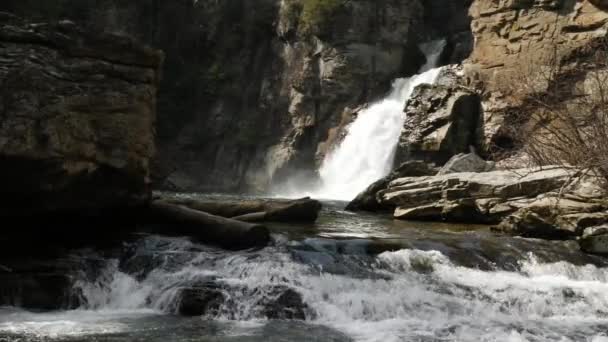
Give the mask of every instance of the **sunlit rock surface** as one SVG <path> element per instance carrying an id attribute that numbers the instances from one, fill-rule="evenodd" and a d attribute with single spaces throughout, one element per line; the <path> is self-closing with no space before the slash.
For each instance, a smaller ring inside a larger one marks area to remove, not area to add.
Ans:
<path id="1" fill-rule="evenodd" d="M 561 238 L 580 236 L 585 228 L 606 222 L 608 217 L 606 204 L 599 193 L 590 192 L 590 177 L 582 177 L 572 170 L 556 167 L 550 167 L 543 169 L 529 169 L 503 170 L 478 173 L 472 172 L 456 173 L 426 177 L 408 177 L 396 179 L 389 183 L 386 189 L 376 193 L 380 208 L 394 208 L 394 217 L 406 220 L 421 220 L 459 222 L 500 223 L 497 229 L 504 232 L 528 237 Z M 600 189 L 596 183 L 595 189 Z"/>

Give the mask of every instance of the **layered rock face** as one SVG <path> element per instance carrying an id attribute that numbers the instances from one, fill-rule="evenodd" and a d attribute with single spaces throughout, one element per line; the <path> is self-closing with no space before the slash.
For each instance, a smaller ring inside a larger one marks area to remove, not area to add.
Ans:
<path id="1" fill-rule="evenodd" d="M 480 97 L 478 93 L 459 84 L 456 68 L 446 68 L 439 76 L 440 83 L 434 85 L 424 84 L 417 87 L 405 107 L 406 118 L 397 150 L 396 159 L 397 164 L 412 159 L 420 159 L 436 163 L 441 165 L 458 153 L 468 152 L 472 148 L 482 146 L 484 124 Z"/>
<path id="2" fill-rule="evenodd" d="M 350 110 L 386 89 L 394 75 L 408 72 L 425 61 L 415 47 L 408 46 L 414 27 L 420 20 L 421 7 L 417 1 L 403 2 L 351 1 L 340 5 L 339 11 L 328 8 L 315 12 L 311 4 L 315 1 L 276 1 L 275 26 L 261 40 L 268 48 L 263 61 L 255 67 L 259 71 L 258 85 L 253 87 L 251 101 L 241 108 L 233 108 L 233 99 L 220 96 L 212 107 L 213 115 L 202 111 L 195 123 L 184 128 L 169 150 L 183 162 L 168 180 L 179 188 L 211 189 L 220 184 L 222 189 L 265 189 L 271 181 L 280 182 L 297 171 L 313 179 L 317 161 L 323 157 L 326 147 L 331 145 L 337 135 L 329 132 L 343 122 L 348 122 Z M 205 152 L 193 151 L 184 156 L 184 140 L 201 138 L 200 126 L 213 127 L 201 145 Z M 245 81 L 250 70 L 244 70 Z M 225 122 L 231 122 L 233 127 L 226 126 Z M 312 11 L 308 18 L 307 11 Z"/>
<path id="3" fill-rule="evenodd" d="M 417 43 L 448 36 L 448 46 L 443 60 L 455 63 L 468 55 L 472 44 L 467 13 L 470 0 L 398 1 L 357 0 L 353 1 L 277 0 L 245 1 L 186 0 L 164 1 L 135 0 L 127 3 L 120 1 L 65 0 L 60 2 L 17 1 L 7 0 L 0 7 L 36 18 L 66 18 L 104 30 L 125 32 L 164 50 L 167 56 L 159 99 L 158 140 L 159 156 L 156 170 L 159 180 L 168 177 L 165 186 L 191 190 L 237 190 L 265 188 L 272 179 L 279 181 L 295 169 L 311 175 L 327 150 L 341 139 L 343 126 L 351 121 L 357 107 L 384 94 L 393 79 L 413 74 L 425 62 Z"/>
<path id="4" fill-rule="evenodd" d="M 558 99 L 565 105 L 577 96 L 575 88 L 593 73 L 600 72 L 601 66 L 594 65 L 591 51 L 597 50 L 597 40 L 606 37 L 608 22 L 608 13 L 599 1 L 536 0 L 524 1 L 499 1 L 477 0 L 470 3 L 471 31 L 475 45 L 461 65 L 447 68 L 438 79 L 440 85 L 423 87 L 417 91 L 405 108 L 408 117 L 398 150 L 398 163 L 410 158 L 419 158 L 441 163 L 454 154 L 468 151 L 468 144 L 485 156 L 501 157 L 497 152 L 512 149 L 520 131 L 522 118 L 527 115 L 532 116 L 539 105 L 529 98 L 533 95 L 539 98 L 559 79 L 568 78 L 571 89 Z M 453 103 L 466 94 L 472 98 L 476 97 L 480 107 L 469 105 L 458 113 L 453 113 Z M 459 116 L 466 125 L 457 125 Z"/>
<path id="5" fill-rule="evenodd" d="M 426 220 L 456 222 L 500 224 L 497 229 L 508 233 L 529 237 L 560 238 L 582 236 L 584 229 L 608 221 L 607 205 L 592 178 L 578 175 L 571 170 L 555 167 L 549 167 L 544 169 L 524 169 L 481 172 L 466 172 L 443 174 L 427 177 L 408 177 L 396 179 L 389 183 L 387 188 L 376 193 L 378 203 L 385 208 L 394 208 L 394 217 L 407 220 Z"/>
<path id="6" fill-rule="evenodd" d="M 518 75 L 539 73 L 557 45 L 560 56 L 590 44 L 593 39 L 605 36 L 608 17 L 602 1 L 545 0 L 507 1 L 474 0 L 384 1 L 358 0 L 353 1 L 271 0 L 252 1 L 178 0 L 170 2 L 141 0 L 121 1 L 64 0 L 60 2 L 19 1 L 5 0 L 0 8 L 37 18 L 66 18 L 104 30 L 125 32 L 166 51 L 167 57 L 159 100 L 157 177 L 164 186 L 190 190 L 230 190 L 265 189 L 272 180 L 278 182 L 298 170 L 311 177 L 327 150 L 339 143 L 346 125 L 355 117 L 359 106 L 382 96 L 394 78 L 412 75 L 424 61 L 417 44 L 442 37 L 449 42 L 440 64 L 464 62 L 458 78 L 437 87 L 420 89 L 406 110 L 410 116 L 402 138 L 398 161 L 416 157 L 442 163 L 455 153 L 467 152 L 470 144 L 485 156 L 491 154 L 495 146 L 512 148 L 510 113 L 521 111 L 524 99 L 514 88 Z M 586 73 L 594 67 L 578 68 L 582 63 L 575 62 L 571 69 Z"/>
<path id="7" fill-rule="evenodd" d="M 51 24 L 30 24 L 8 14 L 0 14 L 0 139 L 0 179 L 3 195 L 0 201 L 1 215 L 70 210 L 83 210 L 136 205 L 146 200 L 150 194 L 150 161 L 154 152 L 154 132 L 157 84 L 163 56 L 161 52 L 145 47 L 127 37 L 87 32 L 68 21 Z"/>
<path id="8" fill-rule="evenodd" d="M 475 40 L 475 46 L 470 57 L 465 62 L 466 82 L 483 94 L 485 148 L 490 152 L 495 144 L 503 148 L 511 147 L 512 138 L 510 132 L 512 125 L 512 114 L 524 110 L 533 114 L 533 109 L 529 105 L 524 108 L 527 93 L 534 92 L 541 93 L 545 91 L 557 72 L 549 70 L 550 65 L 556 66 L 559 62 L 554 61 L 570 54 L 574 51 L 593 44 L 595 40 L 607 36 L 608 13 L 602 8 L 600 1 L 539 0 L 529 1 L 495 1 L 477 0 L 471 5 L 472 29 Z M 561 71 L 568 73 L 572 72 L 581 74 L 583 78 L 592 66 L 581 67 L 589 62 L 583 55 Z M 522 82 L 530 83 L 523 87 Z"/>

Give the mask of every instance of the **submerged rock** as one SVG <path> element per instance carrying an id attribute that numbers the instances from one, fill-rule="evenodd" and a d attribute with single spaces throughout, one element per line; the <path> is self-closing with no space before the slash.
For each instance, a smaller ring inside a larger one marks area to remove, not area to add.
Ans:
<path id="1" fill-rule="evenodd" d="M 590 227 L 585 229 L 583 235 L 579 241 L 580 247 L 581 245 L 581 250 L 588 253 L 608 255 L 608 225 L 602 225 L 600 226 Z"/>
<path id="2" fill-rule="evenodd" d="M 221 306 L 224 302 L 226 298 L 220 287 L 217 284 L 209 283 L 201 286 L 181 288 L 178 293 L 179 301 L 177 308 L 178 313 L 185 316 L 203 316 L 205 315 L 214 316 L 218 314 Z"/>
<path id="3" fill-rule="evenodd" d="M 239 310 L 233 292 L 238 292 L 246 294 L 248 298 L 257 298 L 252 301 L 251 318 L 258 318 L 262 316 L 269 319 L 278 319 L 301 320 L 306 319 L 307 306 L 303 301 L 301 295 L 294 290 L 284 286 L 273 286 L 269 288 L 258 288 L 252 289 L 240 288 L 213 282 L 180 289 L 178 293 L 178 299 L 177 312 L 182 315 L 189 316 L 205 316 L 214 317 L 223 314 L 228 316 L 238 314 Z"/>
<path id="4" fill-rule="evenodd" d="M 279 319 L 302 320 L 306 319 L 306 304 L 303 303 L 302 297 L 299 293 L 292 289 L 283 287 L 275 287 L 272 291 L 280 293 L 277 298 L 264 300 L 260 304 L 264 306 L 264 310 L 263 311 L 265 316 L 270 319 Z"/>

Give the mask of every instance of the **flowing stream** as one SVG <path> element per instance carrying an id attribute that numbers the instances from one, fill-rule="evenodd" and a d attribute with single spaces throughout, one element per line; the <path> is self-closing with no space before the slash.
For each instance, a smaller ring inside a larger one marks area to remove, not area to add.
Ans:
<path id="1" fill-rule="evenodd" d="M 236 252 L 229 252 L 196 243 L 184 238 L 141 235 L 107 249 L 74 251 L 74 256 L 83 266 L 75 275 L 74 291 L 86 301 L 79 309 L 45 313 L 34 313 L 11 307 L 0 308 L 0 341 L 163 341 L 435 341 L 577 341 L 608 342 L 608 265 L 605 260 L 580 253 L 575 242 L 554 242 L 507 237 L 493 234 L 484 226 L 457 226 L 401 222 L 379 216 L 352 214 L 341 210 L 343 203 L 327 203 L 320 218 L 315 225 L 271 225 L 274 243 L 266 248 Z M 215 310 L 199 317 L 188 318 L 175 315 L 180 288 L 209 283 L 217 284 L 227 299 Z M 301 297 L 305 320 L 269 319 L 261 303 L 277 300 L 276 289 L 289 290 Z"/>

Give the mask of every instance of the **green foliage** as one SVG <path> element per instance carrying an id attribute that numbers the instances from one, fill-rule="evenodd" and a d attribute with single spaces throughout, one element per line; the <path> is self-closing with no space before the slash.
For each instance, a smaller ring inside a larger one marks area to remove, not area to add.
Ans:
<path id="1" fill-rule="evenodd" d="M 222 84 L 227 80 L 227 76 L 224 71 L 221 64 L 220 65 L 217 61 L 204 71 L 202 75 L 202 79 L 205 92 L 209 95 L 218 95 L 219 90 Z M 193 85 L 196 86 L 197 82 L 200 82 L 200 80 L 196 80 Z"/>
<path id="2" fill-rule="evenodd" d="M 312 33 L 317 34 L 325 32 L 331 22 L 332 17 L 336 12 L 343 2 L 342 0 L 303 0 L 303 4 L 301 16 L 301 20 L 304 29 Z"/>

